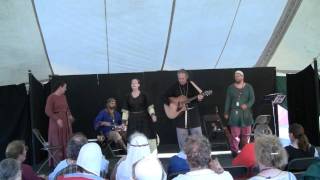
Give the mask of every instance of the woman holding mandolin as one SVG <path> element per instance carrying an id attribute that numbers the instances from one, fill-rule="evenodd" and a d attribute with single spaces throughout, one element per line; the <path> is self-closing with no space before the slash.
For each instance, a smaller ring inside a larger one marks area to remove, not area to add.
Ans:
<path id="1" fill-rule="evenodd" d="M 200 88 L 193 82 L 189 80 L 189 76 L 187 70 L 182 69 L 177 72 L 178 81 L 174 84 L 166 91 L 164 95 L 165 109 L 167 115 L 169 119 L 174 119 L 176 127 L 176 132 L 180 150 L 183 150 L 186 138 L 189 136 L 189 132 L 192 136 L 192 134 L 202 135 L 199 111 L 197 106 L 198 102 L 203 100 L 204 96 L 202 93 Z"/>

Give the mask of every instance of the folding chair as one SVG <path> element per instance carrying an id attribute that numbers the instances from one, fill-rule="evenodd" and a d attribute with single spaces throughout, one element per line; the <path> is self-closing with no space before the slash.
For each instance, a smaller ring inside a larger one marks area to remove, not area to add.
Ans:
<path id="1" fill-rule="evenodd" d="M 303 179 L 305 171 L 300 171 L 302 172 L 295 172 L 293 173 L 295 176 L 297 180 L 303 180 L 304 178 Z"/>
<path id="2" fill-rule="evenodd" d="M 41 165 L 37 172 L 38 174 L 44 166 L 49 160 L 51 158 L 53 159 L 55 166 L 58 163 L 54 156 L 58 151 L 58 150 L 62 148 L 62 146 L 50 146 L 50 144 L 46 141 L 45 140 L 38 129 L 32 129 L 32 131 L 35 136 L 39 141 L 43 147 L 40 149 L 47 152 L 48 153 L 48 157 Z"/>
<path id="3" fill-rule="evenodd" d="M 299 158 L 291 160 L 288 164 L 287 169 L 288 171 L 293 172 L 298 172 L 307 170 L 308 167 L 313 163 L 319 160 L 317 160 L 317 159 L 313 157 L 308 157 L 310 158 Z"/>
<path id="4" fill-rule="evenodd" d="M 112 146 L 113 142 L 112 141 L 107 139 L 102 133 L 100 133 L 98 134 L 96 139 L 88 139 L 88 142 L 98 142 L 96 143 L 100 144 L 101 148 L 102 148 L 103 152 L 107 151 L 108 153 L 104 153 L 104 154 L 108 154 L 110 153 L 111 156 L 110 157 L 108 156 L 109 158 L 113 158 L 117 157 L 116 152 L 123 150 L 121 149 L 113 149 Z"/>
<path id="5" fill-rule="evenodd" d="M 232 175 L 234 179 L 247 179 L 248 173 L 248 168 L 244 166 L 233 166 L 229 167 L 223 167 L 225 171 L 227 171 Z"/>

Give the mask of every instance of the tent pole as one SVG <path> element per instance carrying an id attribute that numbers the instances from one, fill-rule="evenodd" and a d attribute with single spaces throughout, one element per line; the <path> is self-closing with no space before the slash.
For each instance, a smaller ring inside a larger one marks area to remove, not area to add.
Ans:
<path id="1" fill-rule="evenodd" d="M 50 67 L 51 75 L 53 75 L 54 74 L 52 66 L 47 52 L 47 48 L 45 43 L 44 38 L 41 27 L 39 21 L 35 6 L 34 0 L 31 0 L 32 5 L 33 9 L 37 24 L 38 30 L 39 30 L 41 39 L 44 49 L 47 61 L 48 61 L 49 69 Z"/>
<path id="2" fill-rule="evenodd" d="M 171 15 L 170 19 L 168 32 L 166 44 L 165 50 L 163 58 L 162 66 L 161 67 L 161 71 L 163 71 L 166 60 L 168 50 L 170 41 L 172 27 L 174 15 L 175 13 L 175 8 L 176 0 L 173 0 L 172 5 Z"/>

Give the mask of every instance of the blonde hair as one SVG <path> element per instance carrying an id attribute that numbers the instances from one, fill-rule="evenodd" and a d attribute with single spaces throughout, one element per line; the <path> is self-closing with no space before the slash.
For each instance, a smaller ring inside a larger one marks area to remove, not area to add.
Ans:
<path id="1" fill-rule="evenodd" d="M 26 143 L 22 140 L 15 140 L 11 142 L 7 145 L 5 154 L 7 158 L 11 158 L 16 159 L 20 156 L 19 155 L 23 154 L 24 150 L 26 150 L 29 148 L 24 144 Z"/>
<path id="2" fill-rule="evenodd" d="M 264 136 L 259 136 L 255 141 L 255 153 L 257 162 L 264 165 L 264 166 L 271 167 L 279 168 L 280 169 L 286 165 L 288 161 L 288 156 L 285 149 L 282 146 L 279 139 L 275 136 L 271 135 L 262 135 Z"/>

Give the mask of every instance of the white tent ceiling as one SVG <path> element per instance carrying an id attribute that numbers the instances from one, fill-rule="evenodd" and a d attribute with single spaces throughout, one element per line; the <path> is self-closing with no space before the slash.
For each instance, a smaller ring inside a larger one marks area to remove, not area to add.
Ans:
<path id="1" fill-rule="evenodd" d="M 270 0 L 266 1 L 258 0 L 156 0 L 152 1 L 142 0 L 45 0 L 2 0 L 0 4 L 0 85 L 27 82 L 27 70 L 31 70 L 38 79 L 47 79 L 49 74 L 87 74 L 133 72 L 148 71 L 169 70 L 182 68 L 191 69 L 226 68 L 262 66 L 275 66 L 281 70 L 299 70 L 310 63 L 313 57 L 319 53 L 319 32 L 320 21 L 317 20 L 320 1 L 316 0 L 302 1 L 300 6 L 301 0 Z M 293 4 L 298 10 L 296 16 L 294 9 Z M 293 19 L 292 24 L 290 18 L 290 12 Z"/>
<path id="2" fill-rule="evenodd" d="M 0 71 L 0 85 L 20 83 L 28 81 L 28 70 L 32 70 L 35 75 L 41 79 L 48 79 L 48 75 L 51 74 L 51 71 L 42 41 L 40 32 L 38 28 L 36 18 L 31 1 L 21 0 L 2 0 L 0 3 Z"/>
<path id="3" fill-rule="evenodd" d="M 314 57 L 318 57 L 320 63 L 320 22 L 319 18 L 320 2 L 319 0 L 304 0 L 301 4 L 288 30 L 281 41 L 268 65 L 277 67 L 278 71 L 283 72 L 295 72 L 303 69 L 307 66 L 313 61 Z"/>

